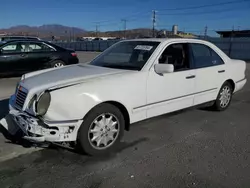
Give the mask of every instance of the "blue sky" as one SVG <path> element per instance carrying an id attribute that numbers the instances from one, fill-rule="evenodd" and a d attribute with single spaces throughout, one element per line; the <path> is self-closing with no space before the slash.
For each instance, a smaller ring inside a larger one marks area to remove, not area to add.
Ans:
<path id="1" fill-rule="evenodd" d="M 17 25 L 27 25 L 36 26 L 44 24 L 59 24 L 80 27 L 89 30 L 95 30 L 96 22 L 100 22 L 98 28 L 102 31 L 123 29 L 123 25 L 121 19 L 127 19 L 127 28 L 129 29 L 139 27 L 152 27 L 152 10 L 157 10 L 156 17 L 156 28 L 161 29 L 163 28 L 170 29 L 173 24 L 177 24 L 179 29 L 195 33 L 204 34 L 204 26 L 208 25 L 208 33 L 213 33 L 213 30 L 224 29 L 231 29 L 234 24 L 235 29 L 250 29 L 250 1 L 248 0 L 237 3 L 225 4 L 221 6 L 215 6 L 185 9 L 186 8 L 220 3 L 231 1 L 229 0 L 188 0 L 129 0 L 124 1 L 114 0 L 107 0 L 103 1 L 99 0 L 92 0 L 90 1 L 82 0 L 10 0 L 1 4 L 0 16 L 1 16 L 0 28 L 5 28 Z"/>

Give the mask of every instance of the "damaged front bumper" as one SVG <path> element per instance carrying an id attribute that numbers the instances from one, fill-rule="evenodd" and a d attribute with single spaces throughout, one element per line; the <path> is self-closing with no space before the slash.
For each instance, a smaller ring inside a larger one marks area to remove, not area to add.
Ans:
<path id="1" fill-rule="evenodd" d="M 15 135 L 20 129 L 24 134 L 23 138 L 33 142 L 59 142 L 76 141 L 77 137 L 78 130 L 81 124 L 82 124 L 82 120 L 64 121 L 44 121 L 35 117 L 31 116 L 24 112 L 18 110 L 14 107 L 12 98 L 10 98 L 9 105 L 9 114 L 4 118 L 0 120 L 0 122 L 5 129 L 12 135 Z"/>

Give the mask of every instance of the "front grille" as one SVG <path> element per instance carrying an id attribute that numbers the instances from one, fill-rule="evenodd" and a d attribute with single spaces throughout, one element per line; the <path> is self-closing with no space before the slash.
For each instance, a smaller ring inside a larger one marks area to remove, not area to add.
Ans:
<path id="1" fill-rule="evenodd" d="M 18 90 L 17 88 L 15 103 L 17 108 L 18 108 L 22 109 L 25 102 L 27 96 L 27 92 L 23 91 L 20 87 Z"/>

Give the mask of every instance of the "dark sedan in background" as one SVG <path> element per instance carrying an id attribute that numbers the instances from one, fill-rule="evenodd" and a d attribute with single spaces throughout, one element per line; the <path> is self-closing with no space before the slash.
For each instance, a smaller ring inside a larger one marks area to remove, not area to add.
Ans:
<path id="1" fill-rule="evenodd" d="M 11 36 L 7 35 L 5 36 L 0 36 L 0 41 L 2 42 L 12 40 L 42 40 L 40 38 L 31 36 Z"/>
<path id="2" fill-rule="evenodd" d="M 23 73 L 30 72 L 42 69 L 49 68 L 58 67 L 66 65 L 75 64 L 79 63 L 79 60 L 75 51 L 74 50 L 66 49 L 49 42 L 45 41 L 21 40 L 12 40 L 0 45 L 0 75 L 12 73 Z"/>

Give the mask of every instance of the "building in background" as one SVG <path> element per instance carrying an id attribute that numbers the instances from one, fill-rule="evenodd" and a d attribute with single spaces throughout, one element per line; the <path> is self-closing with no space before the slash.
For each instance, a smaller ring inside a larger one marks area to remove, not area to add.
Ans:
<path id="1" fill-rule="evenodd" d="M 173 34 L 176 35 L 178 34 L 178 26 L 177 25 L 173 25 L 172 30 Z"/>
<path id="2" fill-rule="evenodd" d="M 250 30 L 231 30 L 226 31 L 217 31 L 215 32 L 219 34 L 221 38 L 228 38 L 232 37 L 239 38 L 250 38 Z"/>

